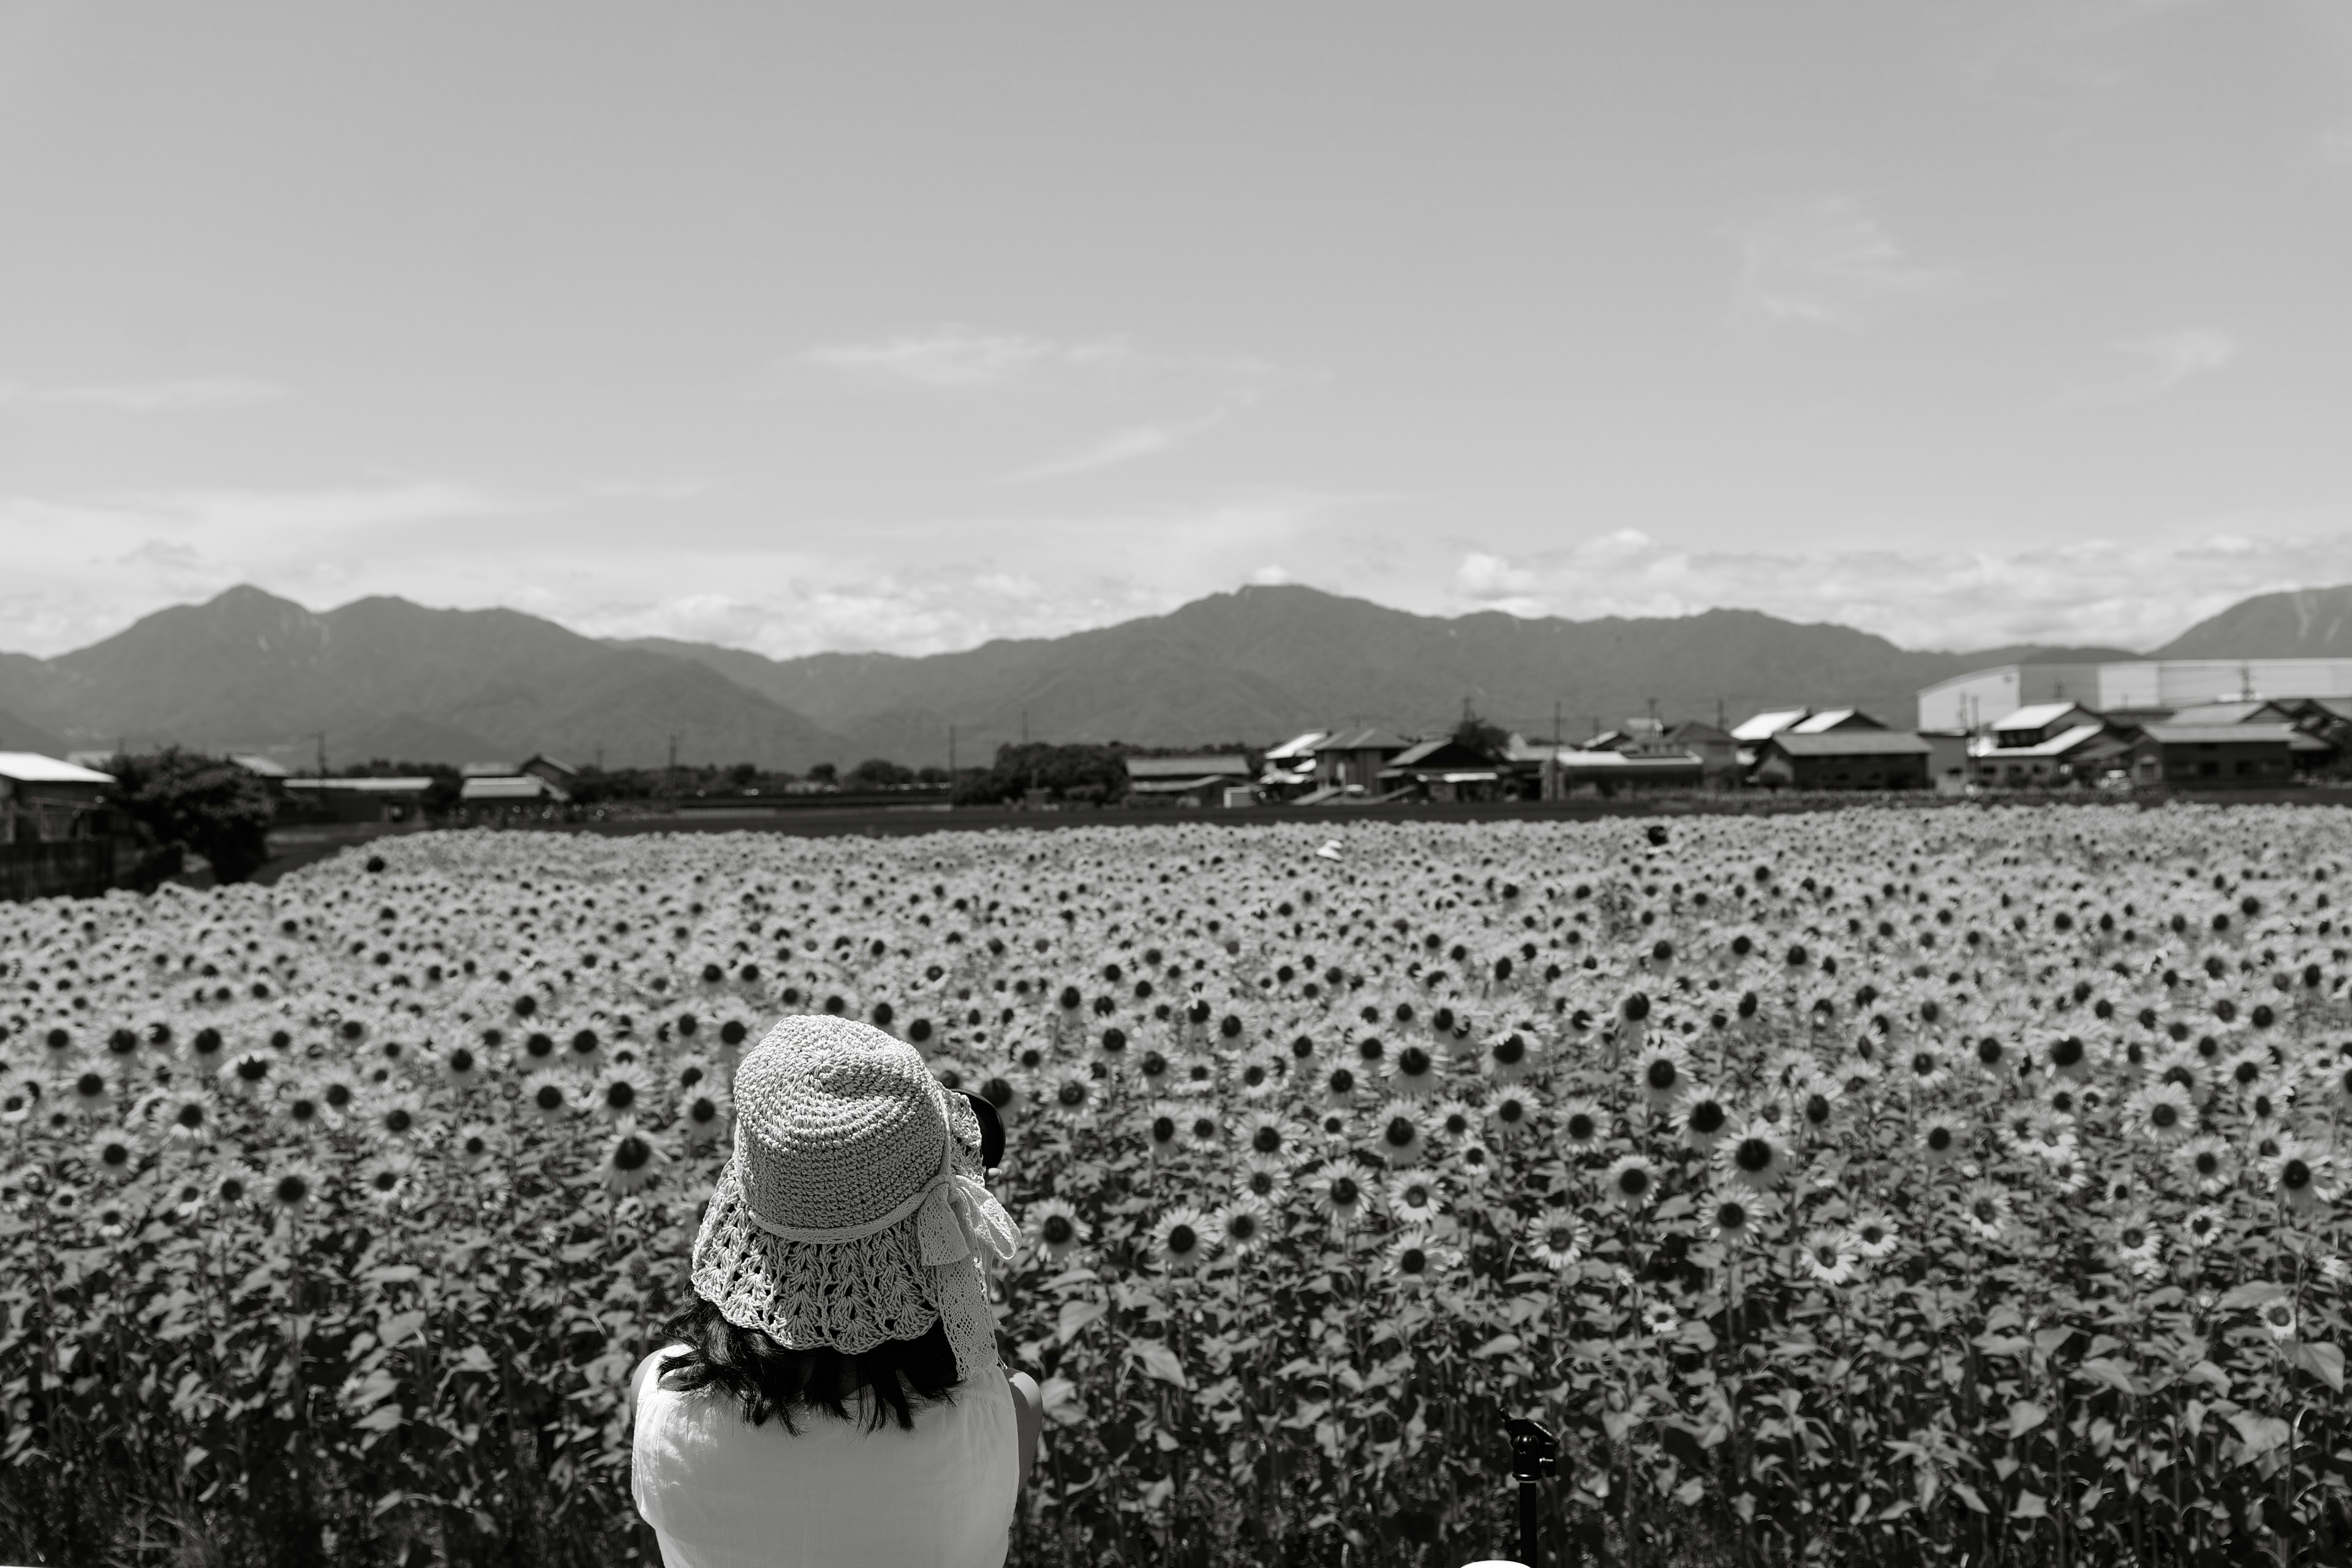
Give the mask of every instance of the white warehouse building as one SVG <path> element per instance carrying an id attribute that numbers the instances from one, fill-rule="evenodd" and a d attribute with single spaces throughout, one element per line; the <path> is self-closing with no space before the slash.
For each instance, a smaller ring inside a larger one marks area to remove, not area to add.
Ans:
<path id="1" fill-rule="evenodd" d="M 2157 715 L 2208 702 L 2293 697 L 2352 698 L 2352 658 L 2138 660 L 2078 664 L 2012 664 L 1969 673 L 1921 689 L 1917 697 L 1917 726 L 1921 731 L 1981 730 L 1998 722 L 2020 708 L 2040 703 L 2074 702 L 2109 716 Z"/>

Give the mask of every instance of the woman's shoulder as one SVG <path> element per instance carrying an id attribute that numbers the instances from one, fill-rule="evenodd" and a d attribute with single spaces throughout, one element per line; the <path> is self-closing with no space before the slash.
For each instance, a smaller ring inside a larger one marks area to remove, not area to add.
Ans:
<path id="1" fill-rule="evenodd" d="M 632 1373 L 627 1386 L 629 1403 L 633 1413 L 646 1391 L 660 1375 L 659 1368 L 666 1359 L 688 1353 L 688 1347 L 682 1344 L 670 1344 L 652 1352 L 643 1358 Z"/>

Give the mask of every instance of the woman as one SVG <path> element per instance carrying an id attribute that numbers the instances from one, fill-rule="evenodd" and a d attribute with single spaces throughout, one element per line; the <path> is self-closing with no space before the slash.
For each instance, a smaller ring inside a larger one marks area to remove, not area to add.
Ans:
<path id="1" fill-rule="evenodd" d="M 999 1364 L 984 1268 L 1011 1258 L 1018 1235 L 979 1174 L 980 1127 L 967 1101 L 943 1089 L 911 1047 L 855 1020 L 816 1016 L 786 1017 L 743 1060 L 735 1076 L 736 1144 L 698 1231 L 691 1263 L 695 1303 L 664 1329 L 671 1344 L 646 1359 L 635 1373 L 634 1494 L 669 1568 L 833 1568 L 845 1564 L 995 1568 L 1004 1561 L 1017 1492 L 1035 1453 L 1042 1405 L 1034 1382 Z"/>

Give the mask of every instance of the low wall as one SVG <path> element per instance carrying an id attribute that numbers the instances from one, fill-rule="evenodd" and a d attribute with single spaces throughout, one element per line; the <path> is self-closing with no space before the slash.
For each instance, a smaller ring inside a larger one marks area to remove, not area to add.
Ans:
<path id="1" fill-rule="evenodd" d="M 0 846 L 0 900 L 15 901 L 52 896 L 89 897 L 105 892 L 114 885 L 117 863 L 117 844 L 111 837 L 77 840 L 20 842 Z"/>

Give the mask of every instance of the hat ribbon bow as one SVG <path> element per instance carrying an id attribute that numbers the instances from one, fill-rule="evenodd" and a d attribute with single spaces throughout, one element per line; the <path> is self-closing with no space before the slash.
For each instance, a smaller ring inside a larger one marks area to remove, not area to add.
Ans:
<path id="1" fill-rule="evenodd" d="M 971 1255 L 996 1263 L 1009 1262 L 1017 1249 L 1018 1233 L 1006 1211 L 980 1178 L 955 1172 L 936 1180 L 919 1209 L 916 1229 L 923 1264 L 935 1268 Z"/>

